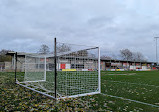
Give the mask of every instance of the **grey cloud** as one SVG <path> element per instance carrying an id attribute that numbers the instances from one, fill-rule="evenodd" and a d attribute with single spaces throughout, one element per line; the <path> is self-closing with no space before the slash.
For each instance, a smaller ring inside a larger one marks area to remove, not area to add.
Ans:
<path id="1" fill-rule="evenodd" d="M 51 48 L 53 43 L 53 39 L 56 35 L 58 41 L 67 42 L 65 43 L 83 44 L 92 46 L 101 46 L 102 52 L 107 51 L 108 53 L 111 52 L 115 54 L 122 48 L 127 48 L 141 52 L 148 57 L 150 61 L 155 61 L 153 49 L 155 48 L 153 40 L 153 36 L 157 36 L 159 34 L 158 31 L 159 25 L 158 21 L 159 17 L 159 8 L 147 7 L 150 2 L 145 2 L 142 0 L 140 4 L 136 0 L 132 1 L 134 2 L 118 0 L 120 1 L 97 0 L 91 1 L 93 0 L 66 0 L 68 1 L 62 0 L 35 0 L 31 1 L 27 0 L 0 0 L 0 40 L 4 43 L 0 44 L 0 49 L 6 48 L 7 49 L 23 51 L 36 51 L 42 43 L 48 44 Z M 155 0 L 150 1 L 155 5 L 158 4 Z M 152 14 L 148 12 L 153 12 Z"/>

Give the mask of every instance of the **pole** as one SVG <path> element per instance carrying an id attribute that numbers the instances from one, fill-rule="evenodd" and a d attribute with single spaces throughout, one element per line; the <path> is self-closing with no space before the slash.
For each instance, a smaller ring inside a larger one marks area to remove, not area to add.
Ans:
<path id="1" fill-rule="evenodd" d="M 101 94 L 101 76 L 100 63 L 100 46 L 98 49 L 98 85 L 99 91 Z"/>
<path id="2" fill-rule="evenodd" d="M 57 80 L 57 75 L 56 62 L 56 56 L 57 58 L 56 53 L 56 38 L 54 38 L 54 59 L 55 69 L 54 73 L 56 74 L 54 74 L 55 78 L 54 77 L 55 81 L 54 79 L 55 83 L 55 98 L 57 98 L 57 84 L 56 80 L 57 82 L 56 78 Z"/>
<path id="3" fill-rule="evenodd" d="M 154 37 L 156 40 L 156 62 L 158 65 L 158 51 L 157 46 L 158 48 L 157 44 L 157 40 L 159 37 Z"/>
<path id="4" fill-rule="evenodd" d="M 15 54 L 15 82 L 16 84 L 16 80 L 17 70 L 17 51 Z"/>
<path id="5" fill-rule="evenodd" d="M 157 37 L 156 40 L 156 59 L 158 65 L 158 58 L 157 47 Z"/>

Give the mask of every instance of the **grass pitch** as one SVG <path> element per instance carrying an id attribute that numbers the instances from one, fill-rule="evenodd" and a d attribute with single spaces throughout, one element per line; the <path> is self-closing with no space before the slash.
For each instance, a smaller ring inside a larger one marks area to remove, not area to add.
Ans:
<path id="1" fill-rule="evenodd" d="M 111 112 L 109 111 L 118 112 L 131 112 L 129 111 L 136 112 L 158 112 L 159 110 L 159 71 L 133 72 L 126 72 L 121 71 L 115 72 L 110 72 L 106 71 L 108 72 L 101 72 L 101 78 L 102 94 L 82 97 L 62 100 L 58 101 L 55 104 L 55 100 L 49 98 L 14 84 L 14 73 L 7 73 L 1 72 L 0 75 L 0 111 L 98 111 Z M 23 78 L 23 74 L 18 72 L 18 76 L 22 76 L 20 77 Z"/>

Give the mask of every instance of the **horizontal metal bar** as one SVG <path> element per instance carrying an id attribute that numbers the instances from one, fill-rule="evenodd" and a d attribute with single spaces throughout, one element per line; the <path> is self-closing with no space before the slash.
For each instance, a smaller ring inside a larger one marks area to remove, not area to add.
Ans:
<path id="1" fill-rule="evenodd" d="M 20 83 L 22 83 L 33 82 L 45 82 L 47 80 L 39 80 L 37 81 L 24 81 Z"/>
<path id="2" fill-rule="evenodd" d="M 58 98 L 52 97 L 54 96 L 49 95 L 45 92 L 43 92 L 36 90 L 35 89 L 22 84 L 18 82 L 16 82 L 17 84 L 28 89 L 32 90 L 33 91 L 41 94 L 54 99 L 57 100 L 69 98 L 73 98 L 85 96 L 90 95 L 100 94 L 100 92 L 96 92 L 86 93 L 77 95 L 67 96 Z M 58 94 L 58 93 L 57 92 L 57 94 Z"/>
<path id="3" fill-rule="evenodd" d="M 100 94 L 100 92 L 93 92 L 91 93 L 87 93 L 76 95 L 69 96 L 58 98 L 56 99 L 59 100 L 60 99 L 73 98 L 85 96 L 91 95 Z"/>
<path id="4" fill-rule="evenodd" d="M 66 43 L 60 42 L 56 42 L 62 44 L 74 45 L 79 46 L 92 47 L 98 47 L 96 46 L 91 46 L 78 44 Z"/>

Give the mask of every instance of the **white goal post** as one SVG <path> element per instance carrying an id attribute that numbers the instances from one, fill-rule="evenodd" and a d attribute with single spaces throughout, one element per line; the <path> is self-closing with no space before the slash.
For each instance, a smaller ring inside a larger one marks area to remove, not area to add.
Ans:
<path id="1" fill-rule="evenodd" d="M 47 96 L 55 99 L 66 98 L 76 97 L 90 95 L 97 94 L 101 93 L 100 64 L 100 48 L 96 47 L 80 45 L 71 44 L 56 42 L 56 38 L 55 37 L 54 53 L 46 54 L 41 54 L 37 53 L 27 54 L 25 56 L 25 71 L 24 78 L 20 80 L 15 76 L 16 80 L 16 83 L 22 86 Z M 16 68 L 15 70 L 15 75 L 16 73 Z"/>

